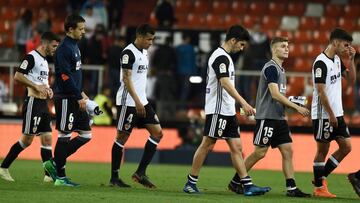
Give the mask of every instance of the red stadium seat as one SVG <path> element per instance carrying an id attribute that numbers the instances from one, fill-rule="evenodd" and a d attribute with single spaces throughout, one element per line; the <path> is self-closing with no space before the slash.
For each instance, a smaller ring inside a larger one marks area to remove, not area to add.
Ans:
<path id="1" fill-rule="evenodd" d="M 311 42 L 313 38 L 312 37 L 312 33 L 313 32 L 305 30 L 307 31 L 295 31 L 294 35 L 294 39 L 295 43 L 306 43 Z"/>
<path id="2" fill-rule="evenodd" d="M 241 24 L 241 18 L 236 15 L 231 14 L 227 14 L 226 16 L 225 14 L 224 21 L 224 25 L 227 27 L 229 27 L 236 24 Z"/>
<path id="3" fill-rule="evenodd" d="M 249 7 L 246 13 L 252 15 L 260 15 L 258 14 L 264 15 L 268 14 L 268 3 L 253 1 L 255 2 L 250 3 L 249 6 Z"/>
<path id="4" fill-rule="evenodd" d="M 218 13 L 218 15 L 208 14 L 206 17 L 206 25 L 208 28 L 215 29 L 227 29 L 224 26 L 224 19 L 223 15 L 219 15 Z"/>
<path id="5" fill-rule="evenodd" d="M 229 1 L 214 0 L 212 4 L 212 13 L 215 14 L 227 14 L 229 10 Z"/>
<path id="6" fill-rule="evenodd" d="M 208 1 L 204 0 L 196 0 L 194 4 L 194 8 L 193 12 L 199 14 L 205 14 L 209 13 L 210 9 L 210 6 Z"/>
<path id="7" fill-rule="evenodd" d="M 304 85 L 304 77 L 290 77 L 288 81 L 289 86 L 288 87 L 287 91 L 287 95 L 292 96 L 303 95 L 305 83 Z"/>
<path id="8" fill-rule="evenodd" d="M 187 23 L 187 14 L 180 13 L 176 13 L 176 14 L 175 18 L 177 19 L 176 24 L 177 28 L 182 28 L 186 27 Z"/>
<path id="9" fill-rule="evenodd" d="M 234 13 L 232 14 L 240 16 L 243 15 L 245 12 L 246 14 L 247 8 L 247 4 L 243 2 L 235 1 L 233 1 L 231 5 L 231 13 Z"/>
<path id="10" fill-rule="evenodd" d="M 0 22 L 0 33 L 10 34 L 13 33 L 15 25 L 15 21 L 5 20 L 1 21 Z"/>
<path id="11" fill-rule="evenodd" d="M 296 71 L 303 72 L 307 72 L 311 71 L 312 67 L 312 62 L 313 60 L 309 59 L 311 60 L 304 58 L 299 58 L 295 60 L 294 70 Z"/>
<path id="12" fill-rule="evenodd" d="M 293 32 L 289 31 L 281 30 L 277 30 L 276 29 L 274 37 L 275 36 L 279 36 L 286 37 L 289 39 L 290 43 L 294 38 Z"/>
<path id="13" fill-rule="evenodd" d="M 345 17 L 354 18 L 358 17 L 360 12 L 360 6 L 358 5 L 346 5 L 344 9 L 345 13 L 344 17 L 345 15 Z"/>
<path id="14" fill-rule="evenodd" d="M 320 44 L 327 44 L 329 42 L 330 32 L 324 31 L 314 31 L 313 34 L 314 42 Z"/>
<path id="15" fill-rule="evenodd" d="M 336 18 L 321 17 L 320 20 L 320 26 L 318 28 L 321 30 L 326 31 L 330 31 L 336 27 L 337 27 L 337 22 Z"/>
<path id="16" fill-rule="evenodd" d="M 256 16 L 244 15 L 242 22 L 245 27 L 248 28 L 252 28 L 257 21 L 258 23 L 258 17 Z"/>
<path id="17" fill-rule="evenodd" d="M 327 17 L 336 17 L 343 16 L 344 14 L 344 7 L 342 5 L 328 4 L 327 4 L 325 8 L 325 11 L 324 16 Z"/>
<path id="18" fill-rule="evenodd" d="M 269 15 L 262 17 L 262 27 L 264 30 L 271 29 L 278 29 L 278 28 L 280 24 L 280 19 L 277 17 L 273 17 L 272 15 L 268 16 Z"/>
<path id="19" fill-rule="evenodd" d="M 308 17 L 304 16 L 300 18 L 300 22 L 299 27 L 300 30 L 313 30 L 318 29 L 319 23 L 318 18 L 312 17 Z"/>
<path id="20" fill-rule="evenodd" d="M 265 15 L 264 17 L 263 15 L 262 22 L 262 26 L 263 30 L 274 29 L 274 30 L 279 28 L 281 21 L 282 20 L 278 17 L 271 15 Z"/>
<path id="21" fill-rule="evenodd" d="M 52 24 L 52 32 L 57 33 L 63 33 L 64 31 L 64 25 L 63 21 L 53 21 Z"/>
<path id="22" fill-rule="evenodd" d="M 186 13 L 192 11 L 193 7 L 193 3 L 192 1 L 184 0 L 177 0 L 176 3 L 176 7 L 175 12 L 178 13 Z"/>
<path id="23" fill-rule="evenodd" d="M 5 6 L 3 6 L 2 8 L 1 6 L 0 12 L 0 16 L 1 20 L 14 20 L 20 17 L 20 13 L 17 8 Z"/>
<path id="24" fill-rule="evenodd" d="M 307 57 L 311 59 L 315 59 L 320 53 L 324 51 L 325 47 L 325 46 L 317 44 L 308 44 L 307 49 Z"/>
<path id="25" fill-rule="evenodd" d="M 155 14 L 156 13 L 152 12 L 151 11 L 149 24 L 156 27 L 158 24 L 157 20 L 155 16 Z"/>
<path id="26" fill-rule="evenodd" d="M 205 18 L 203 14 L 200 14 L 190 13 L 187 18 L 187 27 L 191 28 L 200 29 L 198 28 L 202 28 L 206 25 L 204 24 L 205 22 Z"/>
<path id="27" fill-rule="evenodd" d="M 298 57 L 304 57 L 306 54 L 306 47 L 305 45 L 301 43 L 302 44 L 290 44 L 289 48 L 290 48 L 289 56 L 297 58 Z"/>
<path id="28" fill-rule="evenodd" d="M 10 0 L 9 2 L 9 6 L 18 7 L 24 7 L 22 6 L 26 5 L 26 1 L 22 0 Z"/>
<path id="29" fill-rule="evenodd" d="M 355 20 L 351 18 L 349 19 L 350 18 L 345 18 L 341 17 L 338 22 L 338 26 L 345 30 L 349 32 L 352 32 L 356 30 L 357 28 L 356 22 Z"/>
<path id="30" fill-rule="evenodd" d="M 37 9 L 42 7 L 43 5 L 43 0 L 27 0 L 27 4 L 26 6 L 32 9 Z"/>
<path id="31" fill-rule="evenodd" d="M 304 14 L 305 10 L 305 4 L 302 2 L 292 2 L 288 4 L 288 6 L 286 14 L 287 15 L 302 16 Z"/>
<path id="32" fill-rule="evenodd" d="M 285 15 L 286 8 L 286 4 L 282 4 L 273 2 L 272 1 L 269 5 L 268 11 L 269 9 L 269 15 L 274 16 L 281 16 Z"/>

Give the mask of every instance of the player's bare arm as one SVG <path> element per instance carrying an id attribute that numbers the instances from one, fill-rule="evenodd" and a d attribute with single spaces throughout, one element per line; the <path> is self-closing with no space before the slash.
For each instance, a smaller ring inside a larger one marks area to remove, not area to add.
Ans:
<path id="1" fill-rule="evenodd" d="M 268 86 L 270 93 L 273 99 L 274 99 L 278 101 L 284 105 L 288 107 L 292 108 L 299 112 L 299 113 L 305 117 L 310 115 L 310 111 L 306 108 L 300 106 L 288 100 L 285 96 L 280 93 L 279 88 L 277 83 L 269 83 Z"/>
<path id="2" fill-rule="evenodd" d="M 331 126 L 336 127 L 338 126 L 338 123 L 336 118 L 330 106 L 329 100 L 326 94 L 325 89 L 325 84 L 316 83 L 315 86 L 318 92 L 321 103 L 325 108 L 329 115 L 329 121 L 331 125 Z"/>
<path id="3" fill-rule="evenodd" d="M 49 88 L 51 90 L 47 85 L 38 85 L 34 83 L 25 77 L 23 73 L 17 72 L 16 71 L 14 78 L 17 82 L 19 82 L 25 86 L 27 87 L 29 96 L 31 96 L 42 99 L 46 99 L 46 98 L 51 95 L 48 95 Z"/>
<path id="4" fill-rule="evenodd" d="M 228 77 L 223 77 L 219 79 L 221 86 L 228 92 L 230 96 L 234 98 L 237 102 L 239 102 L 242 107 L 244 111 L 247 116 L 255 115 L 255 111 L 253 107 L 246 102 L 241 95 L 237 92 L 235 88 L 231 83 Z"/>
<path id="5" fill-rule="evenodd" d="M 136 107 L 136 110 L 139 117 L 145 117 L 146 115 L 145 108 L 143 104 L 141 103 L 139 98 L 137 94 L 136 93 L 134 86 L 131 79 L 132 71 L 133 70 L 123 69 L 122 68 L 123 78 L 123 82 L 124 82 L 127 89 L 129 93 L 133 99 L 135 103 Z"/>

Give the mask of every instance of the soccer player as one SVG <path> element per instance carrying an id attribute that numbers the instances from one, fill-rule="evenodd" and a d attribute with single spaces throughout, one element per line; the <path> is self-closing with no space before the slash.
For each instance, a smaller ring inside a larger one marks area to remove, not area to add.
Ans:
<path id="1" fill-rule="evenodd" d="M 89 116 L 85 110 L 86 106 L 87 95 L 82 91 L 82 86 L 81 54 L 77 44 L 77 42 L 85 35 L 85 21 L 81 16 L 74 14 L 67 16 L 64 25 L 66 35 L 55 53 L 55 76 L 54 99 L 56 114 L 56 128 L 58 131 L 58 138 L 55 149 L 54 160 L 47 161 L 44 166 L 45 168 L 55 180 L 55 186 L 78 186 L 78 184 L 71 181 L 66 177 L 65 168 L 67 157 L 74 153 L 82 146 L 90 140 L 92 136 L 89 121 Z M 78 132 L 79 135 L 71 139 L 72 132 Z"/>
<path id="2" fill-rule="evenodd" d="M 345 77 L 351 86 L 355 83 L 356 74 L 354 62 L 355 50 L 351 45 L 352 40 L 352 36 L 342 29 L 336 28 L 331 32 L 329 44 L 324 52 L 320 53 L 315 60 L 312 70 L 312 75 L 314 86 L 312 105 L 313 132 L 317 145 L 317 151 L 314 160 L 313 168 L 314 174 L 314 196 L 333 198 L 337 196 L 328 191 L 326 178 L 339 164 L 351 150 L 351 143 L 349 130 L 343 118 L 342 91 L 341 76 Z M 329 151 L 330 142 L 335 140 L 339 148 L 330 156 L 325 163 L 325 159 Z M 339 56 L 348 55 L 350 62 L 350 68 L 347 70 Z"/>
<path id="3" fill-rule="evenodd" d="M 264 158 L 270 146 L 273 148 L 278 148 L 282 156 L 282 160 L 283 172 L 286 180 L 287 196 L 296 197 L 308 197 L 310 194 L 303 193 L 296 185 L 294 177 L 294 173 L 292 155 L 293 153 L 289 127 L 285 118 L 285 107 L 289 107 L 294 109 L 304 116 L 309 116 L 309 110 L 290 101 L 285 97 L 286 91 L 286 77 L 285 70 L 282 66 L 285 59 L 288 58 L 289 50 L 288 39 L 284 37 L 274 37 L 271 42 L 270 47 L 271 47 L 272 59 L 266 63 L 262 69 L 257 92 L 256 103 L 256 125 L 254 135 L 253 143 L 255 146 L 254 152 L 249 155 L 245 161 L 245 165 L 248 172 L 258 161 Z M 236 173 L 228 187 L 231 191 L 238 193 L 242 193 L 239 176 Z"/>
<path id="4" fill-rule="evenodd" d="M 125 47 L 121 55 L 121 73 L 120 86 L 117 93 L 116 99 L 116 103 L 118 111 L 118 121 L 116 138 L 112 148 L 111 177 L 110 182 L 110 186 L 125 187 L 131 187 L 122 181 L 119 177 L 120 164 L 123 153 L 124 146 L 132 131 L 133 127 L 138 126 L 136 127 L 144 126 L 150 134 L 150 135 L 145 145 L 143 155 L 136 172 L 132 175 L 132 179 L 137 182 L 148 188 L 157 188 L 150 180 L 146 174 L 146 169 L 155 154 L 157 146 L 159 143 L 163 135 L 159 120 L 153 109 L 146 98 L 146 87 L 147 75 L 149 63 L 147 54 L 147 50 L 152 44 L 155 37 L 155 30 L 147 24 L 142 24 L 136 28 L 136 38 L 134 42 Z"/>
<path id="5" fill-rule="evenodd" d="M 240 25 L 235 25 L 230 27 L 226 34 L 226 38 L 224 43 L 212 53 L 208 61 L 206 90 L 205 109 L 206 118 L 205 127 L 205 134 L 200 145 L 196 151 L 193 160 L 192 168 L 187 177 L 187 181 L 182 191 L 188 193 L 201 193 L 196 185 L 198 180 L 199 172 L 208 153 L 214 146 L 218 139 L 225 139 L 230 149 L 232 162 L 237 172 L 241 178 L 240 181 L 245 190 L 244 194 L 248 196 L 261 195 L 269 191 L 269 187 L 259 187 L 254 185 L 247 173 L 242 156 L 242 146 L 239 131 L 239 125 L 236 116 L 235 102 L 239 102 L 244 110 L 246 115 L 255 115 L 254 109 L 239 95 L 234 86 L 235 82 L 235 71 L 234 64 L 231 58 L 230 54 L 242 51 L 250 37 L 248 31 Z"/>
<path id="6" fill-rule="evenodd" d="M 22 135 L 19 140 L 13 145 L 3 161 L 0 168 L 0 177 L 5 180 L 10 181 L 14 181 L 9 172 L 8 169 L 12 163 L 23 150 L 29 146 L 30 146 L 35 136 L 40 136 L 41 144 L 41 153 L 42 161 L 44 162 L 50 159 L 52 155 L 51 117 L 48 109 L 47 100 L 52 98 L 53 94 L 48 82 L 49 70 L 48 63 L 45 57 L 53 56 L 61 38 L 50 32 L 44 32 L 41 37 L 41 45 L 27 54 L 21 64 L 17 69 L 15 74 L 14 79 L 26 87 L 27 87 L 27 96 L 23 105 L 23 113 Z M 51 182 L 52 180 L 47 171 L 43 182 Z"/>
<path id="7" fill-rule="evenodd" d="M 360 170 L 359 170 L 356 172 L 348 174 L 348 179 L 351 184 L 353 187 L 353 188 L 359 197 L 360 197 Z"/>

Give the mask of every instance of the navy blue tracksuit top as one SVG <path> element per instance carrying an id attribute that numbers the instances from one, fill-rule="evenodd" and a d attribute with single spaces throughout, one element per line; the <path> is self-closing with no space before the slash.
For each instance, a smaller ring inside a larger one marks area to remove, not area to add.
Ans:
<path id="1" fill-rule="evenodd" d="M 62 42 L 59 45 L 55 53 L 54 59 L 55 63 L 55 78 L 54 93 L 55 97 L 60 98 L 75 98 L 78 100 L 82 99 L 81 93 L 82 91 L 82 81 L 81 60 L 81 56 L 79 48 L 77 44 L 78 41 L 66 36 Z"/>

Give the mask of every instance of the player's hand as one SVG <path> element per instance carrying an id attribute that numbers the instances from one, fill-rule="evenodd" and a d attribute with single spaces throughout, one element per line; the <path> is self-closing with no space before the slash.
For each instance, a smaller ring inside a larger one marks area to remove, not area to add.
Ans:
<path id="1" fill-rule="evenodd" d="M 351 46 L 349 46 L 348 49 L 349 59 L 352 60 L 354 59 L 356 52 L 355 48 Z"/>
<path id="2" fill-rule="evenodd" d="M 47 95 L 49 99 L 52 99 L 53 95 L 53 92 L 51 88 L 47 88 Z"/>
<path id="3" fill-rule="evenodd" d="M 48 88 L 47 85 L 36 85 L 35 88 L 36 91 L 39 92 L 40 96 L 46 98 L 48 94 L 47 89 Z"/>
<path id="4" fill-rule="evenodd" d="M 255 114 L 256 113 L 254 108 L 250 105 L 246 103 L 246 105 L 245 103 L 242 107 L 244 112 L 246 116 L 254 116 Z"/>
<path id="5" fill-rule="evenodd" d="M 338 126 L 338 122 L 337 119 L 332 112 L 329 116 L 329 121 L 331 126 L 335 128 L 339 127 Z"/>
<path id="6" fill-rule="evenodd" d="M 137 116 L 142 117 L 144 117 L 142 118 L 146 117 L 146 113 L 144 105 L 139 102 L 135 104 L 136 106 L 136 108 Z"/>
<path id="7" fill-rule="evenodd" d="M 296 110 L 304 117 L 306 117 L 310 115 L 310 111 L 306 108 L 299 106 L 298 107 Z"/>
<path id="8" fill-rule="evenodd" d="M 82 99 L 78 100 L 79 107 L 81 111 L 85 111 L 86 109 L 86 100 L 85 99 Z"/>

